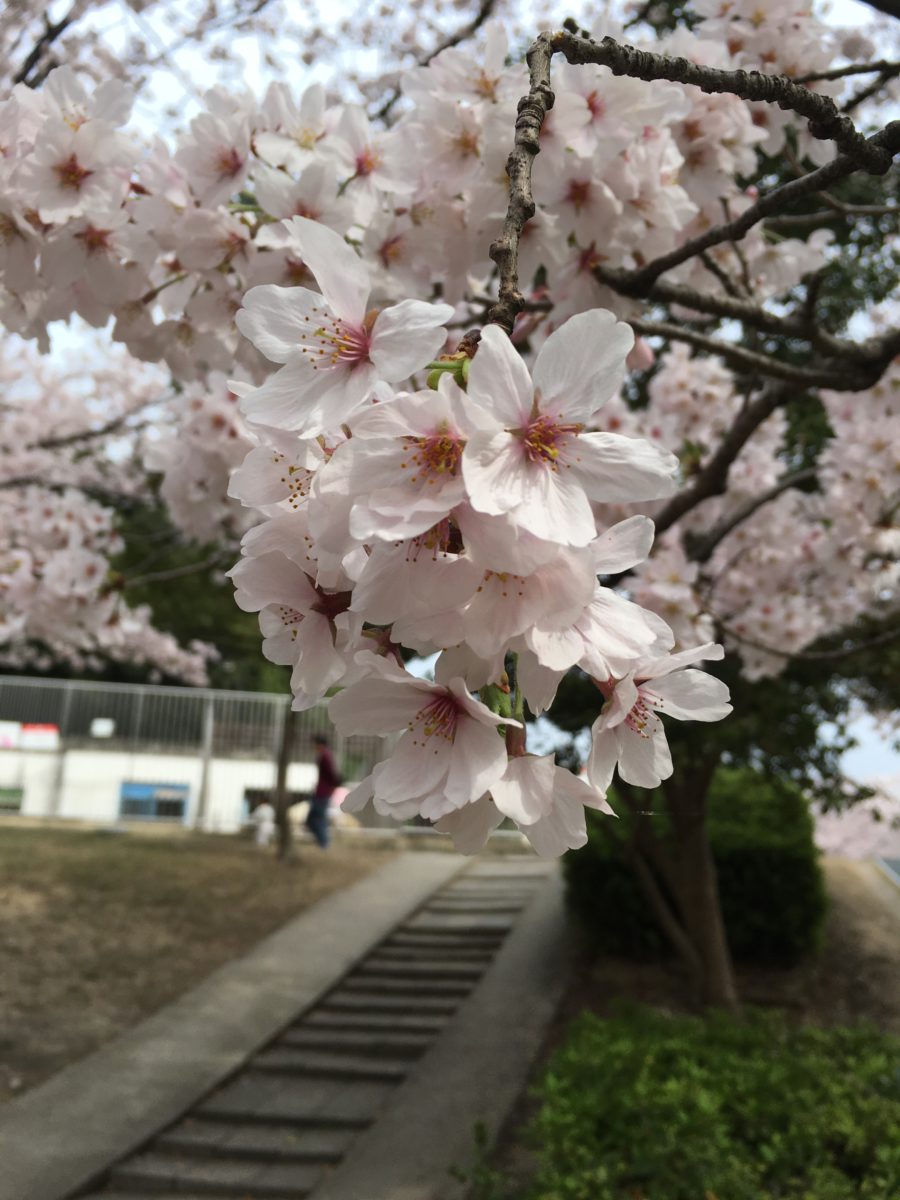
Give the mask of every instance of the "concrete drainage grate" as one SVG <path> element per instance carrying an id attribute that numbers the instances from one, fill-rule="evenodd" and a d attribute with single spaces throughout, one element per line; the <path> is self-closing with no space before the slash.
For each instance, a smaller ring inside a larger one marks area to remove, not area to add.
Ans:
<path id="1" fill-rule="evenodd" d="M 524 908 L 547 879 L 547 868 L 531 859 L 502 863 L 495 860 L 472 865 L 441 888 L 370 951 L 335 987 L 180 1119 L 109 1170 L 103 1184 L 80 1194 L 83 1200 L 234 1200 L 298 1200 L 313 1193 L 317 1185 L 344 1157 L 359 1133 L 375 1121 L 385 1104 L 483 976 Z"/>

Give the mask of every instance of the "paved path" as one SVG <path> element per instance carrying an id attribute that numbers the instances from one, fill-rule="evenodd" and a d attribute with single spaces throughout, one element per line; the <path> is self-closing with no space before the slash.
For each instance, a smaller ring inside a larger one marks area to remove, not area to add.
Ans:
<path id="1" fill-rule="evenodd" d="M 1 1200 L 59 1200 L 72 1194 L 99 1200 L 155 1200 L 162 1196 L 214 1200 L 441 1200 L 464 1193 L 448 1172 L 471 1161 L 476 1119 L 494 1133 L 516 1097 L 564 986 L 568 957 L 557 874 L 530 857 L 489 857 L 473 863 L 448 854 L 414 853 L 308 911 L 245 959 L 230 966 L 126 1037 L 125 1055 L 101 1051 L 22 1099 L 12 1127 L 0 1130 Z M 87 1115 L 97 1099 L 104 1111 Z"/>

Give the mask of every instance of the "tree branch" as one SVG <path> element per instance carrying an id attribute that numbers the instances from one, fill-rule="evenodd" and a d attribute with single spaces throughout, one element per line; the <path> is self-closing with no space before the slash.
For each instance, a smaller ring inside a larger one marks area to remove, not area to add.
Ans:
<path id="1" fill-rule="evenodd" d="M 780 658 L 816 661 L 837 660 L 900 640 L 900 626 L 889 629 L 869 640 L 847 647 L 839 647 L 830 649 L 802 651 L 789 651 L 768 645 L 757 640 L 738 633 L 727 625 L 721 624 L 722 630 L 736 641 Z"/>
<path id="2" fill-rule="evenodd" d="M 814 481 L 818 477 L 815 468 L 807 468 L 786 475 L 765 491 L 749 499 L 705 534 L 688 533 L 685 537 L 685 548 L 688 556 L 692 561 L 706 562 L 723 539 L 762 507 L 786 490 Z"/>
<path id="3" fill-rule="evenodd" d="M 515 320 L 524 305 L 524 298 L 518 288 L 518 244 L 523 227 L 534 214 L 535 206 L 531 186 L 533 160 L 540 150 L 540 133 L 546 113 L 553 107 L 554 95 L 550 85 L 550 64 L 553 52 L 550 34 L 540 34 L 528 51 L 526 57 L 529 69 L 530 92 L 518 102 L 514 147 L 507 161 L 506 172 L 509 179 L 509 203 L 501 236 L 490 246 L 490 257 L 498 267 L 500 279 L 498 300 L 487 312 L 485 322 L 500 325 L 508 334 L 512 333 Z"/>
<path id="4" fill-rule="evenodd" d="M 232 557 L 232 551 L 219 550 L 206 559 L 172 568 L 130 578 L 124 577 L 118 586 L 122 589 L 128 589 L 149 584 L 167 582 L 206 572 L 221 564 L 226 557 Z"/>
<path id="5" fill-rule="evenodd" d="M 41 439 L 29 445 L 26 449 L 52 449 L 68 447 L 82 442 L 104 437 L 122 428 L 130 418 L 147 406 L 143 404 L 128 412 L 120 415 L 101 426 L 94 429 L 82 430 L 72 434 Z M 147 403 L 156 403 L 151 401 Z"/>
<path id="6" fill-rule="evenodd" d="M 819 367 L 797 366 L 779 359 L 671 322 L 645 320 L 641 318 L 629 318 L 629 324 L 641 334 L 679 340 L 722 358 L 743 371 L 796 383 L 804 387 L 826 387 L 836 390 L 859 390 L 870 385 L 871 373 L 861 368 L 853 369 L 841 368 L 838 364 L 825 362 Z"/>
<path id="7" fill-rule="evenodd" d="M 708 462 L 693 478 L 690 485 L 671 498 L 654 518 L 657 537 L 705 500 L 726 491 L 728 473 L 731 465 L 754 432 L 792 393 L 784 382 L 769 381 L 756 398 L 745 404 L 727 433 Z"/>
<path id="8" fill-rule="evenodd" d="M 713 227 L 670 252 L 635 270 L 617 272 L 616 289 L 635 298 L 645 296 L 662 274 L 713 247 L 727 241 L 739 241 L 763 218 L 781 213 L 783 209 L 810 195 L 818 193 L 838 180 L 847 177 L 859 168 L 854 158 L 842 154 L 820 168 L 777 187 L 763 196 L 731 222 Z M 900 151 L 900 121 L 892 121 L 885 128 L 868 139 L 894 154 Z"/>
<path id="9" fill-rule="evenodd" d="M 882 73 L 892 77 L 900 73 L 900 63 L 883 60 L 873 62 L 853 64 L 823 72 L 816 72 L 794 78 L 793 83 L 800 85 L 816 81 L 830 81 L 860 74 L 873 73 Z"/>
<path id="10" fill-rule="evenodd" d="M 885 174 L 891 165 L 892 155 L 883 145 L 874 144 L 856 129 L 849 117 L 841 113 L 830 96 L 815 93 L 784 76 L 773 76 L 754 71 L 728 70 L 698 65 L 683 58 L 672 58 L 620 44 L 610 37 L 605 37 L 599 42 L 567 29 L 551 35 L 552 51 L 561 53 L 573 65 L 594 64 L 607 67 L 615 75 L 623 75 L 648 81 L 664 80 L 695 86 L 707 94 L 732 94 L 746 101 L 773 104 L 793 111 L 807 120 L 809 133 L 817 139 L 834 141 L 840 151 L 854 161 L 855 165 L 874 175 Z"/>
<path id="11" fill-rule="evenodd" d="M 69 12 L 56 23 L 51 23 L 48 17 L 44 13 L 44 31 L 38 39 L 26 58 L 21 68 L 13 77 L 13 84 L 24 83 L 29 87 L 35 87 L 41 81 L 37 79 L 29 80 L 29 75 L 40 59 L 46 49 L 56 41 L 75 19 L 77 5 L 73 5 Z"/>

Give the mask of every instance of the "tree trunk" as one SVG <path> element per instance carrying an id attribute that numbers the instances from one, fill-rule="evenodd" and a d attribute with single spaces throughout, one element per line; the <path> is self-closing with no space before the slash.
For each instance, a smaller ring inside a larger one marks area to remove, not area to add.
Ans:
<path id="1" fill-rule="evenodd" d="M 706 799 L 718 758 L 698 763 L 662 787 L 671 824 L 668 837 L 654 831 L 654 817 L 644 813 L 640 794 L 620 780 L 616 788 L 629 807 L 632 838 L 626 852 L 635 871 L 639 885 L 660 928 L 685 967 L 696 1004 L 737 1010 L 738 996 L 721 909 L 716 872 L 706 825 Z"/>
<path id="2" fill-rule="evenodd" d="M 698 770 L 686 772 L 676 785 L 673 780 L 666 789 L 666 797 L 672 821 L 676 867 L 674 885 L 682 924 L 701 962 L 700 999 L 702 1004 L 734 1010 L 738 1007 L 738 996 L 721 908 L 716 871 L 709 840 L 706 818 L 706 798 L 716 763 L 705 764 Z"/>
<path id="3" fill-rule="evenodd" d="M 282 860 L 288 859 L 292 849 L 292 833 L 289 814 L 290 804 L 290 796 L 287 780 L 288 770 L 292 761 L 299 714 L 289 708 L 285 714 L 278 753 L 274 802 L 277 837 L 277 857 Z"/>

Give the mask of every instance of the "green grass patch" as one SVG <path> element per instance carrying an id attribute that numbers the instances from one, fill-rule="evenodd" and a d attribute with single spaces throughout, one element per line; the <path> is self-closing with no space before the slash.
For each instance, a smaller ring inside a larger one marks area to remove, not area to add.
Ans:
<path id="1" fill-rule="evenodd" d="M 606 1021 L 587 1013 L 576 1020 L 538 1087 L 541 1106 L 528 1135 L 537 1152 L 539 1167 L 531 1197 L 541 1200 L 894 1200 L 900 1195 L 900 1041 L 868 1027 L 822 1029 L 798 1026 L 780 1013 L 752 1013 L 743 1021 L 717 1014 L 702 1018 L 666 1016 L 652 1010 L 633 1009 Z"/>

